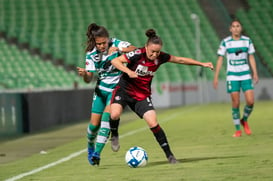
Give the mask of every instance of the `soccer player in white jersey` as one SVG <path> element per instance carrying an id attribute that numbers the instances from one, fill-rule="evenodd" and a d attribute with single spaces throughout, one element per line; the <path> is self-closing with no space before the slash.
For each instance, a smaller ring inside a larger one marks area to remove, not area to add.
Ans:
<path id="1" fill-rule="evenodd" d="M 253 109 L 254 103 L 254 88 L 253 83 L 258 83 L 258 79 L 259 81 L 256 65 L 255 59 L 254 55 L 255 51 L 253 43 L 249 37 L 242 35 L 242 24 L 237 20 L 232 20 L 230 27 L 231 36 L 227 37 L 221 41 L 220 46 L 217 53 L 218 57 L 214 78 L 214 88 L 217 89 L 218 85 L 218 80 L 219 72 L 222 66 L 224 56 L 226 56 L 227 64 L 227 75 L 226 79 L 227 83 L 227 92 L 230 93 L 232 104 L 232 116 L 236 131 L 233 135 L 233 137 L 238 137 L 242 136 L 242 132 L 240 127 L 240 123 L 242 125 L 246 134 L 250 136 L 251 132 L 248 123 L 248 118 L 251 113 Z M 240 93 L 241 89 L 243 92 L 245 97 L 246 103 L 243 113 L 242 117 L 240 117 Z"/>
<path id="2" fill-rule="evenodd" d="M 121 73 L 119 70 L 112 66 L 111 61 L 112 59 L 121 55 L 121 53 L 129 52 L 137 48 L 133 46 L 128 42 L 122 41 L 115 38 L 109 38 L 109 34 L 106 28 L 93 23 L 89 25 L 86 35 L 87 35 L 86 52 L 86 67 L 82 68 L 78 67 L 78 74 L 83 77 L 83 79 L 87 84 L 91 81 L 94 73 L 97 72 L 98 76 L 97 82 L 93 97 L 92 108 L 91 113 L 90 122 L 87 128 L 88 150 L 88 160 L 91 165 L 99 165 L 100 159 L 100 155 L 104 147 L 109 136 L 110 130 L 109 120 L 110 114 L 110 101 L 112 96 L 112 92 L 119 80 Z"/>

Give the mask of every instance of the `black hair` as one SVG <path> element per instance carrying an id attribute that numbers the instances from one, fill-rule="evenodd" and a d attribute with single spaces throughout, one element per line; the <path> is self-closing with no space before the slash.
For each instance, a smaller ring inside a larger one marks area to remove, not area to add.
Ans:
<path id="1" fill-rule="evenodd" d="M 102 26 L 97 25 L 96 23 L 93 23 L 88 26 L 88 29 L 86 33 L 87 38 L 86 47 L 85 51 L 87 52 L 92 50 L 95 46 L 95 38 L 98 37 L 109 37 L 109 34 L 106 28 Z"/>
<path id="2" fill-rule="evenodd" d="M 237 18 L 233 18 L 231 22 L 230 21 L 230 26 L 231 26 L 233 22 L 238 22 L 242 27 L 242 25 L 241 21 Z"/>
<path id="3" fill-rule="evenodd" d="M 151 44 L 149 43 L 163 45 L 163 42 L 159 36 L 157 35 L 155 30 L 153 29 L 148 29 L 145 34 L 148 38 L 147 43 L 146 41 L 146 45 Z"/>

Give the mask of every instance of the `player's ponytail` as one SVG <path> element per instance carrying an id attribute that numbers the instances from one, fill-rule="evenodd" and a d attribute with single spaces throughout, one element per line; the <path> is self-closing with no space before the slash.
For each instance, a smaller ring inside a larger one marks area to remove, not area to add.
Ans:
<path id="1" fill-rule="evenodd" d="M 150 43 L 163 45 L 163 43 L 160 37 L 157 35 L 155 30 L 153 29 L 148 29 L 145 34 L 148 38 L 147 43 L 146 41 L 146 45 L 150 44 Z"/>
<path id="2" fill-rule="evenodd" d="M 109 38 L 109 34 L 105 27 L 97 25 L 96 23 L 93 23 L 88 26 L 88 29 L 86 33 L 87 38 L 86 47 L 85 51 L 88 52 L 88 51 L 92 51 L 96 44 L 95 39 L 97 37 L 105 37 Z"/>

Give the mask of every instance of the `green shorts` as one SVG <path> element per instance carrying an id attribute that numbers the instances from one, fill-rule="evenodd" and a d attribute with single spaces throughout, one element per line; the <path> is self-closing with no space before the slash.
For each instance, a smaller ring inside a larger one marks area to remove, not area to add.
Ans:
<path id="1" fill-rule="evenodd" d="M 227 92 L 229 93 L 236 92 L 240 92 L 241 88 L 243 92 L 244 92 L 248 90 L 253 90 L 254 88 L 253 84 L 251 79 L 247 79 L 249 80 L 233 81 L 227 81 Z"/>
<path id="2" fill-rule="evenodd" d="M 112 92 L 102 91 L 104 90 L 95 89 L 94 96 L 93 94 L 93 99 L 91 111 L 93 113 L 101 114 L 103 113 L 106 106 L 109 105 L 110 105 L 111 98 L 112 96 Z"/>

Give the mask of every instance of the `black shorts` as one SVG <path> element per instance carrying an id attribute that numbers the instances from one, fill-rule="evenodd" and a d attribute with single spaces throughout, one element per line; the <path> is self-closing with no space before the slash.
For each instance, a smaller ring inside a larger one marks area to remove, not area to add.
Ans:
<path id="1" fill-rule="evenodd" d="M 154 110 L 154 109 L 151 98 L 149 97 L 146 98 L 146 99 L 139 101 L 129 96 L 128 96 L 126 92 L 121 89 L 123 88 L 118 87 L 114 90 L 111 103 L 115 103 L 120 104 L 123 108 L 123 109 L 128 105 L 131 109 L 133 111 L 141 118 L 143 118 L 143 116 L 146 112 L 150 110 Z"/>

